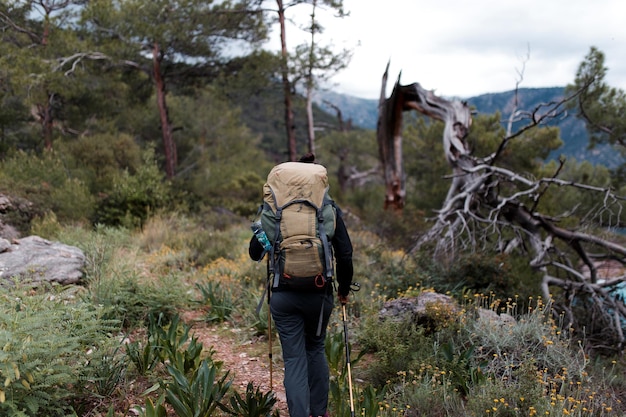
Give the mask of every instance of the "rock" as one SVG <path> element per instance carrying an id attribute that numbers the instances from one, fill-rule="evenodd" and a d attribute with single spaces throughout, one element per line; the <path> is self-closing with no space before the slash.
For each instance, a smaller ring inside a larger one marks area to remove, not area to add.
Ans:
<path id="1" fill-rule="evenodd" d="M 388 301 L 379 312 L 379 320 L 389 319 L 399 321 L 408 319 L 422 325 L 429 325 L 428 320 L 434 318 L 444 322 L 452 318 L 461 311 L 460 307 L 452 297 L 442 294 L 434 292 L 424 292 L 415 297 L 405 297 Z M 515 318 L 508 314 L 499 314 L 491 310 L 482 308 L 477 308 L 477 320 L 481 323 L 492 325 L 516 324 Z M 430 306 L 430 311 L 426 310 Z"/>
<path id="2" fill-rule="evenodd" d="M 379 319 L 385 319 L 402 320 L 408 317 L 413 318 L 425 315 L 427 306 L 431 304 L 437 304 L 443 306 L 451 312 L 455 312 L 459 311 L 459 307 L 452 297 L 446 295 L 433 292 L 422 292 L 416 297 L 404 297 L 387 301 L 379 313 Z"/>
<path id="3" fill-rule="evenodd" d="M 37 236 L 30 236 L 21 239 L 17 239 L 10 242 L 4 239 L 0 239 L 0 285 L 10 285 L 16 282 L 26 283 L 30 285 L 36 285 L 42 282 L 56 283 L 64 285 L 80 283 L 83 277 L 83 270 L 85 263 L 85 255 L 79 248 L 56 242 L 52 242 Z"/>
<path id="4" fill-rule="evenodd" d="M 33 203 L 23 198 L 7 195 L 0 193 L 0 238 L 13 239 L 21 237 L 19 229 L 27 229 L 35 214 L 35 208 Z"/>
<path id="5" fill-rule="evenodd" d="M 482 308 L 478 308 L 478 320 L 484 323 L 494 325 L 498 325 L 515 324 L 517 320 L 512 316 L 508 314 L 504 313 L 499 314 L 492 310 Z"/>

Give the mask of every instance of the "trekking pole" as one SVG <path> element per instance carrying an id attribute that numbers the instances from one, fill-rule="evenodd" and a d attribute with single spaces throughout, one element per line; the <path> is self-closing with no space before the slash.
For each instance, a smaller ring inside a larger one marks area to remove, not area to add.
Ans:
<path id="1" fill-rule="evenodd" d="M 268 354 L 269 362 L 270 384 L 270 391 L 273 391 L 273 363 L 272 340 L 272 328 L 271 321 L 272 323 L 270 304 L 270 297 L 271 291 L 268 291 L 268 302 L 267 306 L 268 312 L 268 328 L 269 350 Z"/>
<path id="2" fill-rule="evenodd" d="M 348 333 L 346 313 L 346 304 L 342 302 L 342 309 L 344 332 L 344 339 L 346 355 L 346 360 L 348 376 L 349 389 L 350 407 L 350 411 L 351 417 L 355 417 L 354 402 L 353 397 L 352 382 L 351 371 L 350 356 L 350 352 L 348 340 Z"/>

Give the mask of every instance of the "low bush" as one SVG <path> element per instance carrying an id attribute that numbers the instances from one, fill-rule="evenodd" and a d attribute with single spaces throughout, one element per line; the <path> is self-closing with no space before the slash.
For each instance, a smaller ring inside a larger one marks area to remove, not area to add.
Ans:
<path id="1" fill-rule="evenodd" d="M 91 303 L 80 301 L 72 294 L 56 293 L 50 289 L 43 291 L 16 288 L 6 289 L 0 287 L 0 376 L 4 382 L 0 390 L 0 416 L 66 416 L 72 408 L 71 403 L 79 393 L 89 396 L 103 380 L 92 378 L 99 373 L 97 368 L 103 364 L 104 359 L 110 352 L 111 334 L 120 330 L 119 322 L 105 319 L 101 308 Z"/>

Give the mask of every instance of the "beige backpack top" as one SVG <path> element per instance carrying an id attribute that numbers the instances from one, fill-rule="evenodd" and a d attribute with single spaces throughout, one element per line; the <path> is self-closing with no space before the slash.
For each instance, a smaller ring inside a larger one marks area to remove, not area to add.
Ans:
<path id="1" fill-rule="evenodd" d="M 296 200 L 307 200 L 313 203 L 317 208 L 321 208 L 323 203 L 324 197 L 328 190 L 328 180 L 326 168 L 322 165 L 310 163 L 291 162 L 287 162 L 278 165 L 273 168 L 268 175 L 267 181 L 264 187 L 264 200 L 276 211 L 277 207 L 282 207 Z"/>

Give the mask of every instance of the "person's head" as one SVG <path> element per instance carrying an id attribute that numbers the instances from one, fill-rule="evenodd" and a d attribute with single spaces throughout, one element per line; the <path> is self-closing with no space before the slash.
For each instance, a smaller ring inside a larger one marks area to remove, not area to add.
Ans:
<path id="1" fill-rule="evenodd" d="M 298 162 L 309 163 L 314 163 L 315 161 L 315 155 L 312 153 L 308 152 L 300 157 L 298 161 Z"/>

